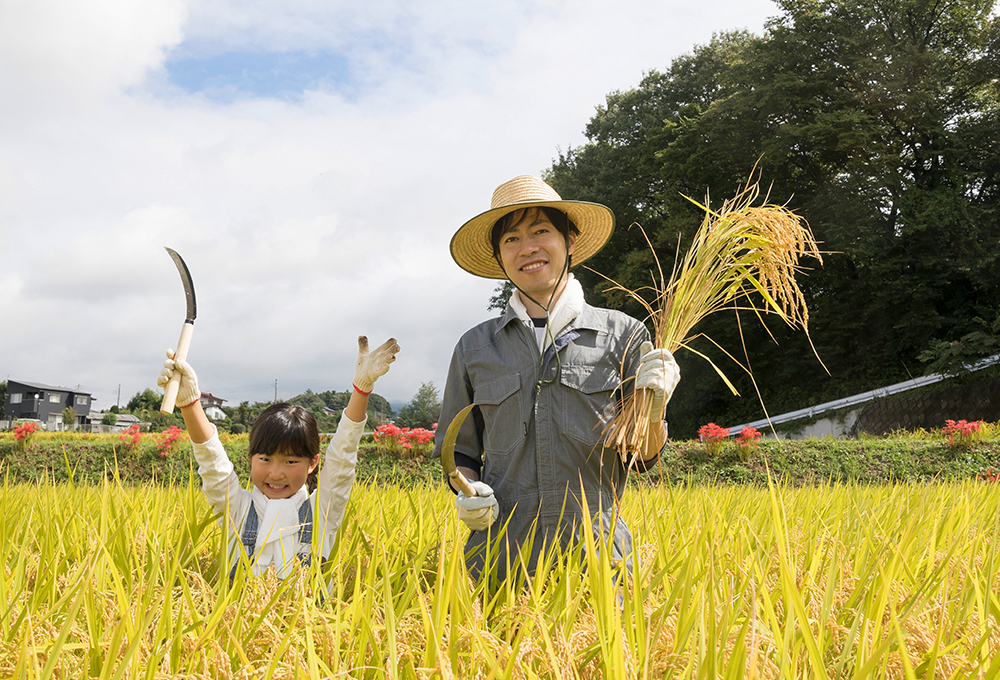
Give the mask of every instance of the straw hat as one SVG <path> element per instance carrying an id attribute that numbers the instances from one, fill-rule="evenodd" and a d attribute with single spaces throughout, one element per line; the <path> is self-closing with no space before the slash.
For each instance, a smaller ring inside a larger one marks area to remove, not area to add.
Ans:
<path id="1" fill-rule="evenodd" d="M 537 177 L 522 175 L 502 184 L 494 191 L 490 209 L 473 218 L 460 227 L 451 240 L 450 248 L 453 258 L 459 266 L 472 274 L 486 278 L 501 279 L 508 278 L 494 258 L 491 237 L 492 228 L 497 221 L 507 214 L 523 208 L 536 207 L 552 207 L 564 212 L 579 230 L 573 255 L 573 264 L 579 264 L 599 251 L 606 242 L 614 228 L 614 214 L 606 206 L 589 202 L 563 200 L 554 189 Z"/>

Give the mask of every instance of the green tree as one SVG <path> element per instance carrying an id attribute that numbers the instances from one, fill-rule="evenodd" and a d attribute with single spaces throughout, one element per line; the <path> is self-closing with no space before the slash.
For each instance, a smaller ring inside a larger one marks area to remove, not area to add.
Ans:
<path id="1" fill-rule="evenodd" d="M 974 319 L 980 326 L 980 330 L 971 332 L 954 341 L 934 341 L 918 358 L 929 365 L 927 371 L 937 373 L 958 374 L 968 371 L 968 367 L 983 357 L 993 355 L 1000 351 L 1000 315 L 990 324 L 982 319 Z"/>
<path id="2" fill-rule="evenodd" d="M 116 413 L 109 411 L 103 415 L 101 420 L 101 424 L 107 426 L 114 426 L 117 422 L 117 417 Z"/>
<path id="3" fill-rule="evenodd" d="M 244 427 L 244 431 L 248 431 L 250 426 L 249 413 L 249 401 L 241 401 L 239 406 L 236 410 L 236 415 L 240 424 Z"/>
<path id="4" fill-rule="evenodd" d="M 368 423 L 370 427 L 375 427 L 394 418 L 396 414 L 394 410 L 386 399 L 380 395 L 372 393 L 369 397 L 367 410 L 368 418 Z"/>
<path id="5" fill-rule="evenodd" d="M 307 389 L 305 393 L 296 396 L 288 400 L 288 403 L 294 404 L 302 407 L 310 411 L 316 420 L 320 432 L 326 432 L 333 431 L 336 426 L 336 420 L 324 410 L 326 403 L 325 399 L 319 394 L 314 393 L 311 389 Z"/>
<path id="6" fill-rule="evenodd" d="M 305 393 L 294 397 L 288 400 L 288 402 L 305 408 L 314 414 L 322 413 L 322 409 L 326 406 L 326 402 L 322 396 L 313 392 L 308 388 Z"/>
<path id="7" fill-rule="evenodd" d="M 487 307 L 487 311 L 496 309 L 502 314 L 506 307 L 508 301 L 514 290 L 513 282 L 506 280 L 498 283 L 494 290 L 494 292 L 490 299 Z"/>
<path id="8" fill-rule="evenodd" d="M 305 393 L 289 399 L 289 403 L 305 407 L 314 415 L 321 432 L 330 432 L 335 430 L 343 410 L 348 405 L 351 395 L 351 391 L 328 391 L 315 393 L 308 389 Z M 369 426 L 377 426 L 394 415 L 393 410 L 387 401 L 378 394 L 373 393 L 368 397 L 367 413 Z"/>
<path id="9" fill-rule="evenodd" d="M 62 419 L 65 429 L 75 429 L 77 422 L 76 414 L 73 408 L 67 405 L 62 412 Z"/>
<path id="10" fill-rule="evenodd" d="M 400 408 L 397 419 L 397 424 L 405 427 L 418 428 L 431 428 L 434 423 L 438 422 L 441 412 L 441 404 L 437 388 L 430 382 L 422 384 L 415 396 L 409 403 Z"/>
<path id="11" fill-rule="evenodd" d="M 147 388 L 144 391 L 136 393 L 129 401 L 126 406 L 126 411 L 138 416 L 140 412 L 151 412 L 158 411 L 163 397 L 151 389 Z"/>
<path id="12" fill-rule="evenodd" d="M 901 0 L 892 4 L 867 0 L 778 0 L 781 11 L 761 38 L 744 33 L 723 34 L 674 62 L 665 72 L 651 71 L 636 90 L 611 93 L 586 128 L 589 143 L 560 155 L 547 177 L 563 196 L 606 203 L 616 212 L 619 227 L 609 243 L 588 265 L 633 289 L 648 284 L 653 259 L 632 221 L 643 225 L 667 272 L 702 218 L 682 194 L 701 200 L 710 191 L 713 204 L 735 193 L 756 163 L 772 203 L 786 204 L 806 218 L 827 252 L 823 264 L 800 278 L 809 305 L 811 338 L 831 375 L 823 373 L 805 336 L 777 326 L 765 333 L 754 319 L 721 314 L 699 329 L 737 355 L 749 359 L 757 384 L 733 367 L 725 371 L 745 396 L 759 392 L 772 414 L 906 379 L 927 349 L 959 341 L 966 359 L 993 346 L 981 332 L 997 318 L 1000 295 L 1000 155 L 1000 107 L 996 77 L 1000 69 L 1000 19 L 991 15 L 993 0 Z M 678 356 L 684 378 L 669 408 L 672 435 L 693 436 L 696 427 L 710 420 L 732 424 L 764 415 L 754 397 L 732 398 L 706 363 L 683 351 Z M 643 317 L 641 309 L 608 288 L 601 276 L 577 269 L 591 300 Z M 694 345 L 725 367 L 733 365 L 707 342 Z"/>
<path id="13" fill-rule="evenodd" d="M 138 392 L 131 398 L 126 406 L 126 411 L 138 417 L 141 421 L 150 423 L 150 431 L 161 431 L 173 426 L 184 428 L 183 419 L 178 408 L 174 408 L 174 413 L 170 414 L 161 413 L 159 409 L 162 402 L 162 396 L 151 389 L 147 388 L 142 392 Z"/>

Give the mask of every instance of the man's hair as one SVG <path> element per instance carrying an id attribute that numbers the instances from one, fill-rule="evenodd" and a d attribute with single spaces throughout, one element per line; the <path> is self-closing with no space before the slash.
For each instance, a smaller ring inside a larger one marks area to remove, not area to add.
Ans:
<path id="1" fill-rule="evenodd" d="M 500 241 L 503 235 L 509 230 L 525 215 L 527 210 L 540 210 L 565 238 L 570 234 L 576 235 L 580 233 L 578 228 L 566 214 L 556 208 L 547 206 L 520 209 L 507 214 L 501 218 L 493 225 L 490 236 L 493 256 L 499 262 Z"/>
<path id="2" fill-rule="evenodd" d="M 320 440 L 317 423 L 313 415 L 306 408 L 286 403 L 280 403 L 268 407 L 253 423 L 249 437 L 248 454 L 251 459 L 255 454 L 268 456 L 276 454 L 305 458 L 313 461 L 320 453 Z M 316 488 L 317 470 L 313 470 L 307 481 L 309 492 Z"/>

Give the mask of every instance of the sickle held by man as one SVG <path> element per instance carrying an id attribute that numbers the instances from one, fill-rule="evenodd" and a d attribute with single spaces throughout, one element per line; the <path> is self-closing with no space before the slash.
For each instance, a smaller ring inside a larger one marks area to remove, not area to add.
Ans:
<path id="1" fill-rule="evenodd" d="M 459 432 L 464 421 L 476 404 L 470 404 L 456 414 L 447 429 L 441 450 L 441 463 L 444 471 L 457 489 L 470 498 L 478 495 L 468 480 L 457 468 L 454 456 L 455 445 Z"/>

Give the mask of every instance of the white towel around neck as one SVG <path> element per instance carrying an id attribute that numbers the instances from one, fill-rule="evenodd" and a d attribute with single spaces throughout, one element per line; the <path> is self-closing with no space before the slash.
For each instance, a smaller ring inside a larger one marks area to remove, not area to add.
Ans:
<path id="1" fill-rule="evenodd" d="M 308 491 L 305 485 L 292 496 L 286 499 L 269 499 L 256 486 L 252 492 L 253 504 L 258 516 L 258 531 L 254 551 L 255 571 L 260 574 L 273 565 L 277 571 L 279 577 L 284 578 L 289 574 L 297 561 L 296 555 L 301 527 L 298 514 L 299 508 L 303 502 L 308 502 Z"/>
<path id="2" fill-rule="evenodd" d="M 569 274 L 565 288 L 554 304 L 548 316 L 549 320 L 548 324 L 550 333 L 536 333 L 540 351 L 553 342 L 568 325 L 581 313 L 584 303 L 584 296 L 581 284 L 576 280 L 573 274 Z M 534 331 L 533 323 L 521 298 L 516 288 L 509 300 L 510 305 L 519 318 Z"/>

